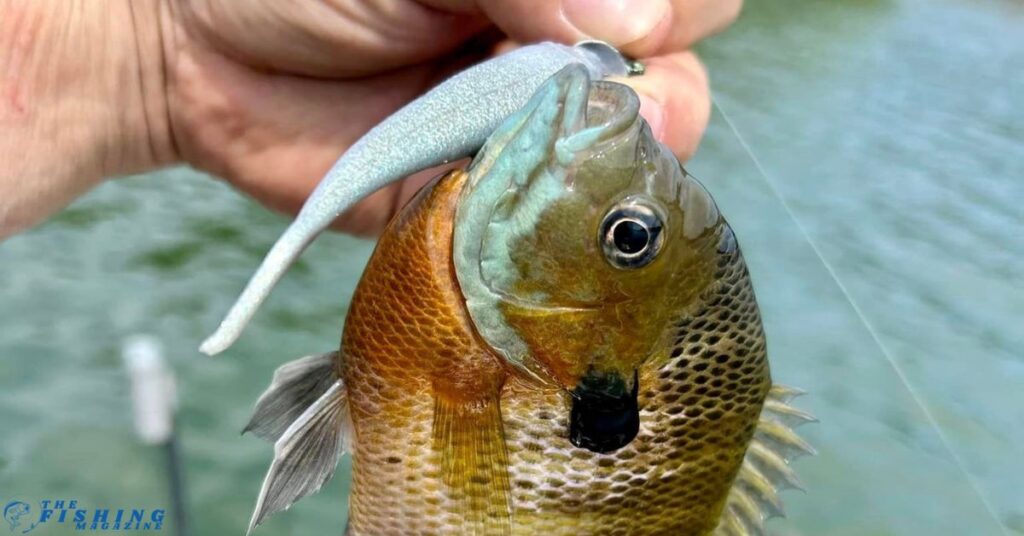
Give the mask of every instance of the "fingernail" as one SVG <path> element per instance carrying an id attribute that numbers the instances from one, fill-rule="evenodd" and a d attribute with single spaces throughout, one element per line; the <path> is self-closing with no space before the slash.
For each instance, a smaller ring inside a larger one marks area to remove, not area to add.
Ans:
<path id="1" fill-rule="evenodd" d="M 638 93 L 640 104 L 640 113 L 650 126 L 652 133 L 657 140 L 664 141 L 663 137 L 665 125 L 665 113 L 663 105 L 654 99 L 641 93 Z"/>
<path id="2" fill-rule="evenodd" d="M 578 31 L 594 39 L 604 40 L 616 46 L 621 46 L 642 39 L 648 35 L 670 14 L 671 6 L 668 0 L 564 0 L 563 7 L 564 16 Z"/>

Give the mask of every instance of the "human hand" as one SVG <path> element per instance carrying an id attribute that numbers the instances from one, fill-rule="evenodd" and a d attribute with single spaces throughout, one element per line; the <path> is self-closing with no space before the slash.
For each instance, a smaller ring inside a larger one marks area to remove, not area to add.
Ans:
<path id="1" fill-rule="evenodd" d="M 123 152 L 136 157 L 102 168 L 100 174 L 111 175 L 182 161 L 220 176 L 270 207 L 287 212 L 296 211 L 332 163 L 367 130 L 453 72 L 515 42 L 550 40 L 571 43 L 588 37 L 607 41 L 647 64 L 646 75 L 625 80 L 641 94 L 642 111 L 657 136 L 684 160 L 693 154 L 708 119 L 710 107 L 706 73 L 694 54 L 685 51 L 696 41 L 724 28 L 737 16 L 742 0 L 570 0 L 537 2 L 532 0 L 316 0 L 235 2 L 227 0 L 137 0 L 129 7 L 136 46 L 140 110 L 131 122 L 144 118 L 145 129 L 126 128 L 125 143 L 135 148 Z M 359 234 L 378 234 L 393 215 L 438 170 L 430 170 L 385 188 L 360 203 L 339 219 L 337 227 Z M 44 208 L 51 211 L 71 199 L 66 192 Z"/>

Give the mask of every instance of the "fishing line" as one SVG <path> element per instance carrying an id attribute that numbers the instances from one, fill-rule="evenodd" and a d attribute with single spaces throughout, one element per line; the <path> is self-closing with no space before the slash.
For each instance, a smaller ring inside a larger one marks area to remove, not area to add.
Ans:
<path id="1" fill-rule="evenodd" d="M 903 369 L 894 358 L 876 330 L 843 282 L 839 278 L 835 269 L 812 239 L 810 234 L 794 212 L 774 181 L 769 176 L 765 169 L 718 100 L 712 95 L 712 104 L 719 113 L 773 194 L 800 232 L 856 314 L 914 401 L 924 414 L 928 422 L 935 430 L 944 448 L 950 455 L 1003 534 L 1005 536 L 1010 536 L 1008 529 L 999 518 L 994 507 L 974 476 L 968 469 L 964 461 L 954 448 L 951 442 L 919 392 L 913 387 Z"/>

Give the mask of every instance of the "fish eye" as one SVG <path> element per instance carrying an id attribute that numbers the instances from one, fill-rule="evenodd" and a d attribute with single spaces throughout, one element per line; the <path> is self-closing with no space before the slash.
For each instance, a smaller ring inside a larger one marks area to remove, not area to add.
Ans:
<path id="1" fill-rule="evenodd" d="M 600 241 L 607 261 L 613 266 L 620 269 L 633 269 L 645 266 L 652 262 L 660 251 L 663 244 L 663 228 L 662 219 L 653 208 L 636 200 L 630 200 L 614 206 L 604 218 L 601 226 Z"/>

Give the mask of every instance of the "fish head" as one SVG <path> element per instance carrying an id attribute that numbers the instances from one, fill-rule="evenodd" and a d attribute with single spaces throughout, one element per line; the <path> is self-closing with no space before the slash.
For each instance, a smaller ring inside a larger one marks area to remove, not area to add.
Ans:
<path id="1" fill-rule="evenodd" d="M 567 67 L 549 79 L 528 104 L 496 130 L 474 161 L 457 210 L 453 252 L 456 273 L 472 320 L 481 337 L 513 366 L 533 378 L 566 389 L 578 402 L 592 396 L 597 404 L 636 404 L 638 369 L 660 349 L 668 348 L 669 325 L 686 311 L 714 278 L 718 238 L 725 223 L 707 191 L 685 172 L 671 151 L 657 141 L 640 115 L 638 97 L 629 86 L 610 81 L 591 81 L 582 68 Z"/>

